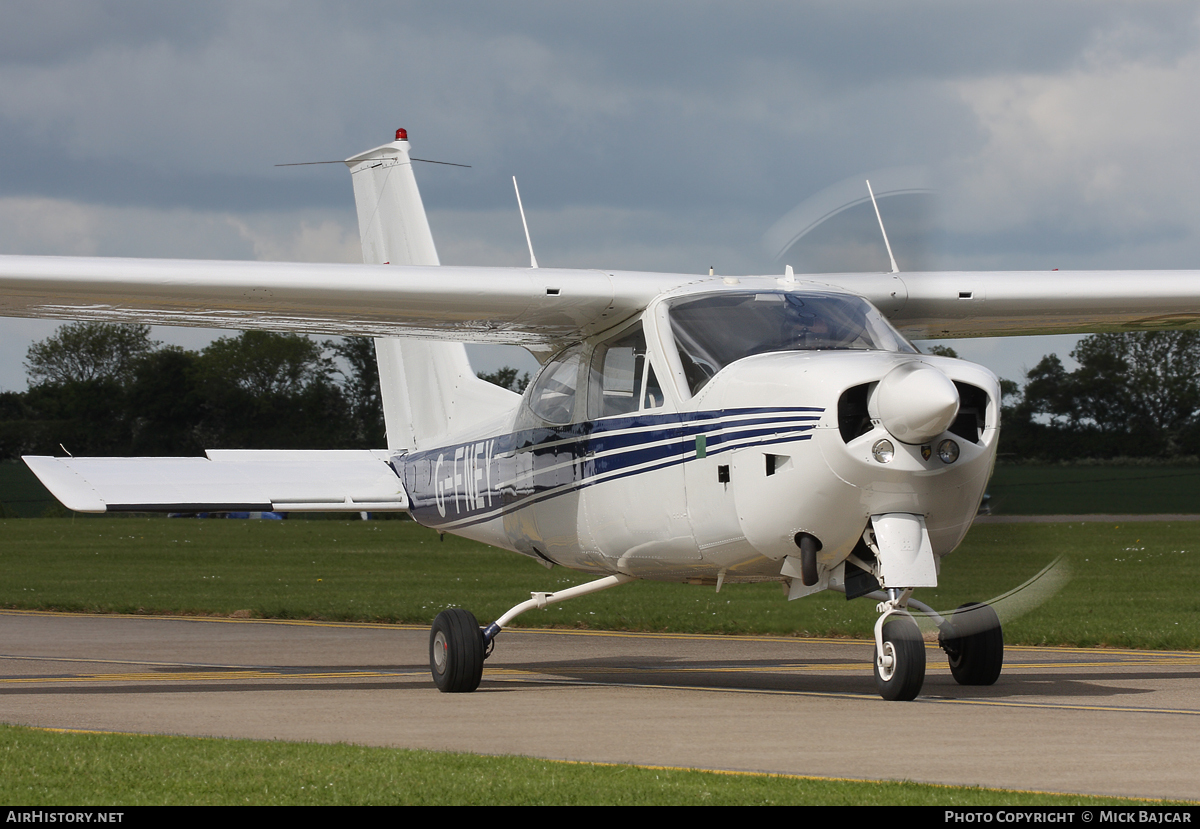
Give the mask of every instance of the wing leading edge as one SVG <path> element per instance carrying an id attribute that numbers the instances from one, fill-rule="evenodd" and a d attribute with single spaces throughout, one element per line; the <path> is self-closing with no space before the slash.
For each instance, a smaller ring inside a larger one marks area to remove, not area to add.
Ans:
<path id="1" fill-rule="evenodd" d="M 907 335 L 914 338 L 1072 334 L 1181 328 L 1200 324 L 1200 270 L 1171 271 L 914 272 L 891 275 L 852 274 L 811 277 L 867 296 Z"/>
<path id="2" fill-rule="evenodd" d="M 438 340 L 524 345 L 540 352 L 602 331 L 643 310 L 657 295 L 689 286 L 705 290 L 739 290 L 773 277 L 732 279 L 690 275 L 591 270 L 295 263 L 21 256 L 0 256 L 0 316 L 72 319 L 242 329 L 266 329 L 340 336 L 413 337 Z M 866 296 L 907 335 L 919 338 L 998 336 L 1176 328 L 1200 323 L 1200 271 L 1100 271 L 871 273 L 808 275 L 784 282 L 786 288 L 832 286 Z"/>
<path id="3" fill-rule="evenodd" d="M 344 336 L 402 336 L 444 340 L 543 345 L 599 331 L 642 309 L 659 292 L 692 278 L 581 270 L 299 263 L 22 256 L 0 256 L 0 316 L 70 319 L 238 329 L 264 329 Z"/>
<path id="4" fill-rule="evenodd" d="M 24 457 L 26 463 L 54 496 L 70 510 L 92 513 L 141 511 L 158 512 L 236 511 L 407 511 L 409 502 L 385 450 L 210 450 L 207 457 L 169 458 L 80 458 Z"/>

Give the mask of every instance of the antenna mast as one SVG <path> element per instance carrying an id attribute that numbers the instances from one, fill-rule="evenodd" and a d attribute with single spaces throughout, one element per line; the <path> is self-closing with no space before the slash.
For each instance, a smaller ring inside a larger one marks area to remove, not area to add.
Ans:
<path id="1" fill-rule="evenodd" d="M 539 267 L 535 256 L 533 250 L 527 223 L 523 208 L 515 174 L 513 177 L 514 188 L 516 195 L 529 250 L 531 261 L 531 268 L 537 269 Z"/>
<path id="2" fill-rule="evenodd" d="M 883 223 L 879 209 L 872 189 L 869 180 L 866 180 L 869 192 L 879 223 L 891 264 L 891 273 L 899 273 L 898 267 L 893 255 Z"/>

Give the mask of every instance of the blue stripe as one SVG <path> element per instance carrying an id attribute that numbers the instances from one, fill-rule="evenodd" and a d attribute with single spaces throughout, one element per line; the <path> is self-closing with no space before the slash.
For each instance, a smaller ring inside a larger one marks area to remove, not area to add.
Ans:
<path id="1" fill-rule="evenodd" d="M 679 465 L 696 459 L 694 437 L 705 434 L 708 455 L 725 453 L 748 441 L 760 446 L 809 439 L 824 409 L 808 407 L 750 408 L 663 415 L 640 415 L 530 430 L 393 458 L 409 495 L 414 518 L 429 526 L 460 528 L 488 521 L 522 508 L 599 483 Z"/>
<path id="2" fill-rule="evenodd" d="M 455 529 L 472 526 L 504 516 L 518 509 L 523 509 L 538 503 L 578 491 L 591 486 L 663 469 L 689 462 L 696 458 L 690 456 L 679 456 L 658 464 L 643 468 L 633 469 L 617 474 L 607 475 L 600 479 L 598 474 L 581 480 L 574 485 L 564 489 L 525 497 L 517 503 L 504 506 L 490 514 L 470 518 L 466 520 L 448 522 L 443 526 Z M 809 440 L 813 436 L 806 434 L 798 436 L 789 436 L 772 440 L 755 442 L 758 447 L 793 441 Z M 724 451 L 728 451 L 735 447 L 727 447 Z M 708 454 L 719 454 L 714 451 Z"/>

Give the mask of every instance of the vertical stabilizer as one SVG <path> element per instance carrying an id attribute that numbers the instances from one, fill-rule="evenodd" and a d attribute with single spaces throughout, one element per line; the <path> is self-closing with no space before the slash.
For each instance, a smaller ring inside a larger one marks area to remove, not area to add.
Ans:
<path id="1" fill-rule="evenodd" d="M 519 396 L 475 377 L 463 344 L 400 338 L 383 338 L 375 340 L 389 450 L 426 449 L 446 442 L 446 438 L 514 408 Z M 346 160 L 353 182 L 363 254 L 365 264 L 434 265 L 440 264 L 411 164 L 406 131 L 398 130 L 396 140 Z"/>

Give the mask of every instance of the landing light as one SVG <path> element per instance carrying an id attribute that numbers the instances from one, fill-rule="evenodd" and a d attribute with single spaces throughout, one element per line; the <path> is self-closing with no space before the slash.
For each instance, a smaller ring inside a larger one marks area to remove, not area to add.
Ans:
<path id="1" fill-rule="evenodd" d="M 890 440 L 882 439 L 875 442 L 872 448 L 872 454 L 876 461 L 880 463 L 888 463 L 894 458 L 894 447 Z"/>
<path id="2" fill-rule="evenodd" d="M 953 463 L 959 458 L 959 447 L 955 441 L 947 439 L 941 442 L 938 446 L 938 456 L 944 463 L 949 464 Z"/>

